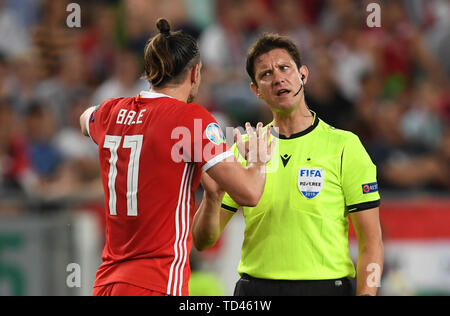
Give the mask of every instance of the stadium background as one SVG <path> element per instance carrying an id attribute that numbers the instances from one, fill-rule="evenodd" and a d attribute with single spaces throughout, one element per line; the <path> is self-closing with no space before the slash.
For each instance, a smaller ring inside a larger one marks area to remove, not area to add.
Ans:
<path id="1" fill-rule="evenodd" d="M 141 79 L 143 46 L 154 31 L 157 17 L 166 17 L 175 29 L 183 29 L 199 39 L 204 66 L 202 85 L 197 101 L 213 113 L 222 126 L 242 126 L 245 121 L 268 123 L 270 112 L 251 94 L 245 68 L 246 52 L 250 43 L 265 30 L 289 35 L 299 45 L 303 62 L 311 70 L 306 92 L 308 105 L 325 121 L 339 128 L 350 130 L 358 134 L 377 166 L 382 199 L 381 218 L 385 243 L 385 267 L 379 295 L 450 295 L 450 20 L 450 3 L 444 0 L 377 1 L 325 0 L 170 0 L 74 1 L 81 6 L 81 28 L 70 28 L 66 25 L 68 0 L 0 0 L 0 295 L 90 295 L 103 244 L 103 192 L 99 177 L 95 145 L 79 134 L 78 117 L 87 106 L 94 105 L 109 97 L 131 96 L 150 87 Z M 192 294 L 232 294 L 244 228 L 243 217 L 235 215 L 216 247 L 203 253 L 192 252 L 193 269 Z M 371 1 L 381 5 L 381 28 L 370 28 L 366 26 L 367 6 Z M 352 236 L 351 253 L 354 258 L 358 250 Z M 81 278 L 80 287 L 74 286 L 78 271 Z M 73 269 L 72 263 L 76 263 L 81 270 Z"/>

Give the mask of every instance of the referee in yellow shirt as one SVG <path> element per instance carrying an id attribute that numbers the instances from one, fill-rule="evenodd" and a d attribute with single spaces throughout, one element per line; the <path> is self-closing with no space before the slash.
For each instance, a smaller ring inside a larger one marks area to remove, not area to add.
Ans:
<path id="1" fill-rule="evenodd" d="M 356 135 L 346 131 L 336 129 L 327 124 L 310 111 L 305 102 L 304 87 L 308 80 L 308 68 L 300 63 L 300 55 L 297 48 L 290 39 L 274 34 L 263 34 L 251 48 L 247 60 L 247 71 L 252 81 L 251 88 L 255 95 L 266 102 L 273 114 L 273 120 L 269 125 L 279 129 L 271 135 L 277 138 L 279 148 L 265 168 L 272 171 L 267 174 L 264 192 L 256 207 L 242 207 L 246 225 L 240 263 L 238 269 L 241 278 L 236 284 L 235 295 L 253 296 L 264 295 L 353 295 L 350 279 L 357 277 L 356 295 L 376 295 L 383 267 L 383 248 L 379 217 L 380 199 L 376 177 L 376 168 Z M 204 174 L 202 181 L 205 191 L 203 200 L 195 216 L 192 227 L 194 243 L 198 250 L 202 250 L 214 245 L 228 222 L 240 207 L 208 176 Z M 359 252 L 356 270 L 349 255 L 348 238 L 349 216 L 357 234 Z M 232 149 L 242 164 L 246 165 L 245 150 L 234 145 Z"/>

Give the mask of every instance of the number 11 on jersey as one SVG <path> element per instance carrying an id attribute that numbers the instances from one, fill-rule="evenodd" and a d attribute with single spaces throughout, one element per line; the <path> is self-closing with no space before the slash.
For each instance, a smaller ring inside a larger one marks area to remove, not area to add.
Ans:
<path id="1" fill-rule="evenodd" d="M 140 157 L 143 141 L 143 135 L 133 135 L 131 136 L 125 136 L 123 144 L 123 148 L 127 148 L 131 149 L 130 152 L 127 176 L 127 192 L 126 196 L 127 202 L 127 216 L 137 216 L 138 212 L 137 199 L 138 186 L 139 166 Z M 116 136 L 106 135 L 104 145 L 103 147 L 110 150 L 111 156 L 109 161 L 110 167 L 108 178 L 109 198 L 109 203 L 110 215 L 117 215 L 116 205 L 117 203 L 117 196 L 115 188 L 117 173 L 118 150 L 122 139 L 122 136 Z"/>

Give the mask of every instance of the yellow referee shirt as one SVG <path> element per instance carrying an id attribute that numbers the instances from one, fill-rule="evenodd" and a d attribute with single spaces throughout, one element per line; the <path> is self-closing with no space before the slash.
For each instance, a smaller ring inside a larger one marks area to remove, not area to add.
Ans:
<path id="1" fill-rule="evenodd" d="M 315 116 L 313 124 L 306 130 L 287 138 L 275 133 L 270 137 L 277 137 L 279 152 L 275 152 L 267 167 L 268 171 L 264 192 L 257 207 L 243 207 L 246 227 L 240 262 L 238 269 L 239 274 L 247 274 L 256 278 L 294 280 L 309 280 L 332 279 L 355 276 L 355 269 L 349 254 L 348 239 L 348 213 L 379 207 L 380 199 L 376 177 L 376 168 L 357 136 L 353 133 L 333 128 Z M 239 207 L 226 193 L 222 203 L 222 209 L 235 213 Z M 240 162 L 246 166 L 245 160 L 240 155 L 235 145 L 232 150 Z"/>

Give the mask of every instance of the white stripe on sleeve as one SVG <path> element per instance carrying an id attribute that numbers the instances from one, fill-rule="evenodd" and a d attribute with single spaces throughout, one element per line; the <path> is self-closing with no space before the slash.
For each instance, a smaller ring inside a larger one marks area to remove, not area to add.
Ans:
<path id="1" fill-rule="evenodd" d="M 195 165 L 191 163 L 185 164 L 185 166 L 180 187 L 178 203 L 175 216 L 176 237 L 174 245 L 174 252 L 175 256 L 170 268 L 169 277 L 167 288 L 167 294 L 172 295 L 181 295 L 181 291 L 183 282 L 183 272 L 185 264 L 189 257 L 186 247 L 187 237 L 189 235 L 190 219 L 190 210 L 191 188 L 194 170 L 195 170 Z M 180 219 L 180 210 L 181 212 L 181 222 Z"/>
<path id="2" fill-rule="evenodd" d="M 231 156 L 233 156 L 233 154 L 231 151 L 227 151 L 215 157 L 207 162 L 202 168 L 203 171 L 205 172 L 218 163 Z"/>
<path id="3" fill-rule="evenodd" d="M 89 136 L 92 140 L 92 138 L 90 134 L 89 125 L 90 119 L 92 115 L 93 111 L 90 115 L 87 115 L 86 120 L 86 129 Z"/>

